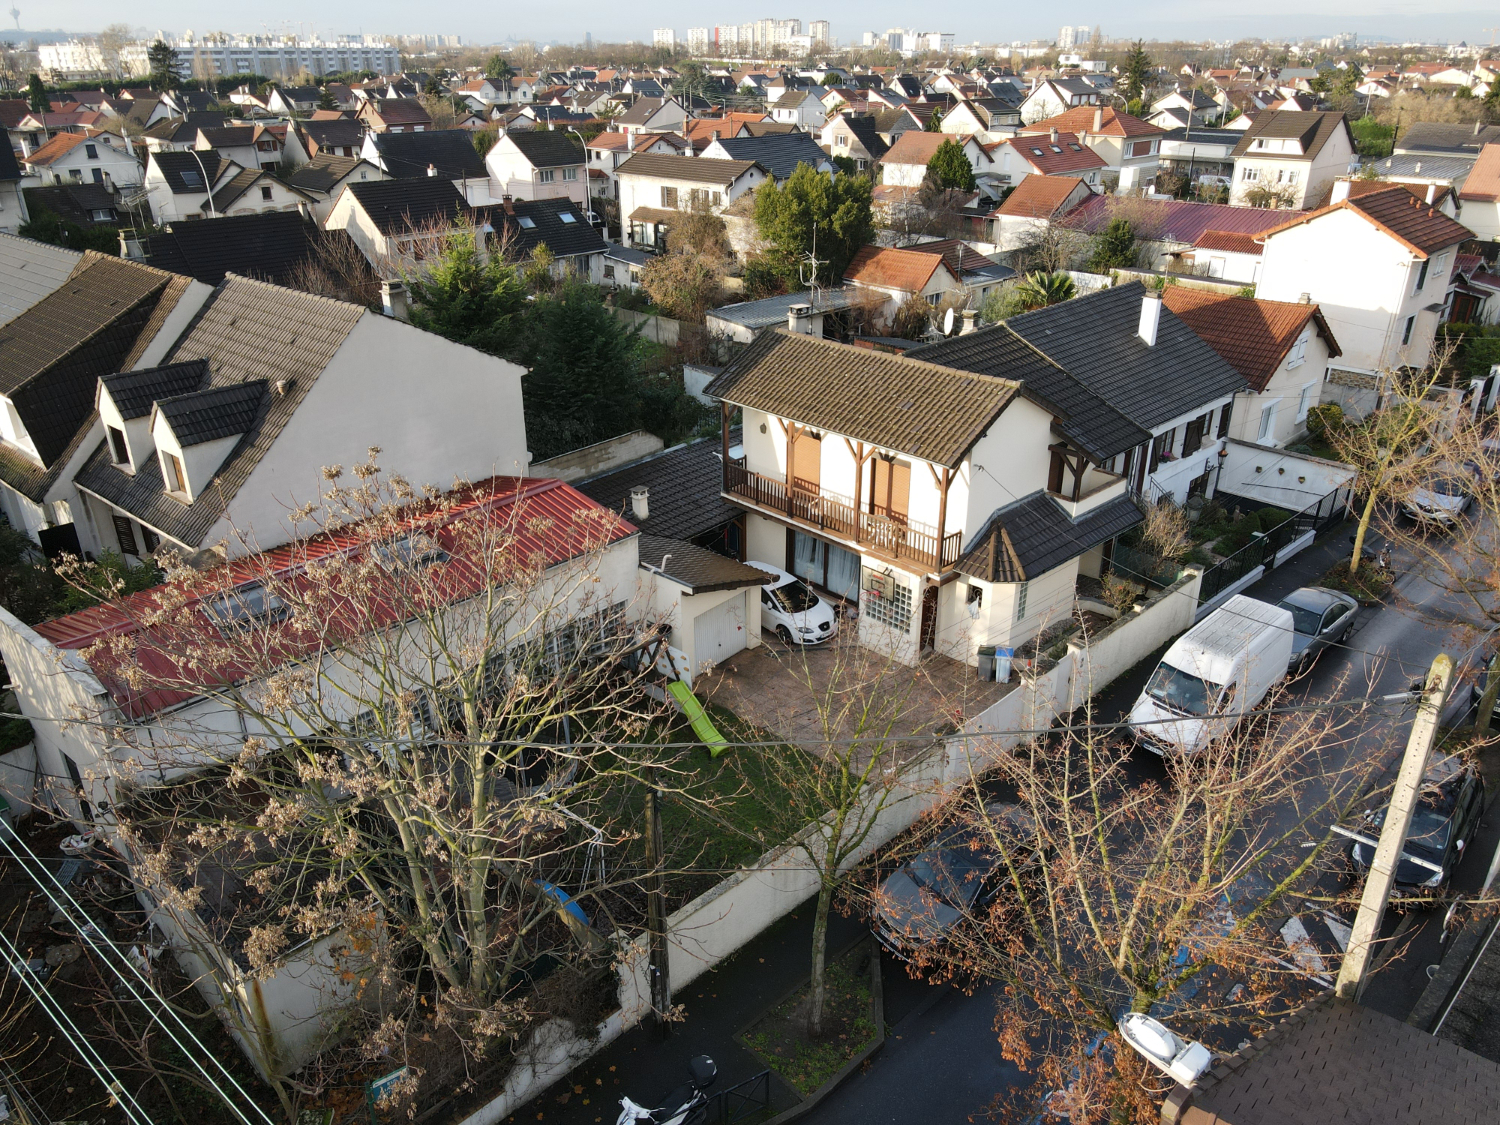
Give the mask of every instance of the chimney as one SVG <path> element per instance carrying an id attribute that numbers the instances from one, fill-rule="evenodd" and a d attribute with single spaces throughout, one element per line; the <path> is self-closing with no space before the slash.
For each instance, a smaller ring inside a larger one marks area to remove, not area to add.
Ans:
<path id="1" fill-rule="evenodd" d="M 1311 304 L 1310 292 L 1302 292 L 1299 296 L 1299 303 L 1306 305 Z"/>
<path id="2" fill-rule="evenodd" d="M 627 131 L 626 133 L 627 151 L 634 152 L 636 137 L 634 131 Z"/>
<path id="3" fill-rule="evenodd" d="M 1148 289 L 1144 292 L 1138 327 L 1138 335 L 1148 346 L 1155 347 L 1162 305 L 1162 294 L 1159 290 Z"/>
<path id="4" fill-rule="evenodd" d="M 381 282 L 382 311 L 386 316 L 403 321 L 409 321 L 409 310 L 405 285 L 399 281 L 386 280 Z"/>
<path id="5" fill-rule="evenodd" d="M 502 194 L 502 202 L 505 212 L 509 216 L 514 216 L 515 212 L 512 194 Z"/>
<path id="6" fill-rule="evenodd" d="M 1473 127 L 1473 136 L 1480 136 L 1483 127 L 1481 121 L 1476 121 Z"/>
<path id="7" fill-rule="evenodd" d="M 1434 203 L 1437 191 L 1437 184 L 1429 184 L 1426 193 L 1426 203 L 1430 205 Z"/>
<path id="8" fill-rule="evenodd" d="M 1417 160 L 1414 164 L 1413 169 L 1414 173 L 1420 174 L 1421 170 L 1421 162 Z"/>
<path id="9" fill-rule="evenodd" d="M 807 335 L 812 335 L 812 319 L 813 309 L 810 304 L 800 303 L 789 306 L 787 327 L 790 332 Z"/>
<path id="10" fill-rule="evenodd" d="M 1102 107 L 1096 106 L 1093 117 L 1092 132 L 1096 134 L 1100 132 L 1102 128 Z"/>
<path id="11" fill-rule="evenodd" d="M 1056 144 L 1059 136 L 1058 131 L 1056 127 L 1052 127 L 1050 130 L 1050 139 L 1051 143 Z"/>
<path id="12" fill-rule="evenodd" d="M 966 308 L 962 310 L 962 325 L 959 335 L 965 335 L 970 334 L 976 331 L 976 311 L 971 308 Z"/>
<path id="13" fill-rule="evenodd" d="M 633 518 L 637 521 L 642 522 L 649 520 L 650 513 L 649 508 L 649 488 L 645 486 L 634 486 L 630 492 L 630 501 Z"/>
<path id="14" fill-rule="evenodd" d="M 437 177 L 438 171 L 435 164 L 429 163 L 426 173 L 428 177 Z"/>

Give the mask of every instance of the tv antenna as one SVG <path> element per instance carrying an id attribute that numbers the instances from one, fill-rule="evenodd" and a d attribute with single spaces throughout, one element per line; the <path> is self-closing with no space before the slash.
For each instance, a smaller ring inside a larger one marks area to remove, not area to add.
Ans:
<path id="1" fill-rule="evenodd" d="M 812 298 L 811 303 L 815 309 L 818 305 L 818 271 L 821 266 L 828 264 L 827 260 L 817 259 L 816 254 L 817 222 L 813 223 L 812 247 L 799 264 L 799 281 L 809 289 Z"/>

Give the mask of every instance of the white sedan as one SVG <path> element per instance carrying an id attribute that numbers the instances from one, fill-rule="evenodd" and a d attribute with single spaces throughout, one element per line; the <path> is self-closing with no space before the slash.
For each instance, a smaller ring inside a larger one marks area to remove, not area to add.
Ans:
<path id="1" fill-rule="evenodd" d="M 834 606 L 816 593 L 799 578 L 779 568 L 758 561 L 750 564 L 772 575 L 761 588 L 761 628 L 773 631 L 779 639 L 788 644 L 815 645 L 831 640 L 838 632 L 838 615 Z"/>

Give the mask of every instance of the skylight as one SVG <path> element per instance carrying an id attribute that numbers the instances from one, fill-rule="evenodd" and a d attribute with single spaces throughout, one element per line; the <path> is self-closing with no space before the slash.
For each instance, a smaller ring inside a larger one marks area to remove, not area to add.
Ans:
<path id="1" fill-rule="evenodd" d="M 204 185 L 202 175 L 197 171 L 189 170 L 181 172 L 181 177 L 185 186 L 189 188 L 200 188 Z"/>
<path id="2" fill-rule="evenodd" d="M 574 224 L 577 220 L 576 216 L 571 213 L 566 212 L 559 214 L 560 221 L 565 224 Z"/>
<path id="3" fill-rule="evenodd" d="M 262 583 L 254 582 L 206 600 L 202 603 L 205 610 L 221 630 L 247 631 L 259 623 L 281 620 L 290 612 L 284 601 L 275 594 L 267 590 Z"/>
<path id="4" fill-rule="evenodd" d="M 374 553 L 386 570 L 402 569 L 414 570 L 447 561 L 450 556 L 435 539 L 425 533 L 413 532 L 374 547 Z"/>
<path id="5" fill-rule="evenodd" d="M 525 216 L 519 216 L 517 219 L 518 224 L 524 229 L 534 229 L 536 224 L 532 218 Z"/>

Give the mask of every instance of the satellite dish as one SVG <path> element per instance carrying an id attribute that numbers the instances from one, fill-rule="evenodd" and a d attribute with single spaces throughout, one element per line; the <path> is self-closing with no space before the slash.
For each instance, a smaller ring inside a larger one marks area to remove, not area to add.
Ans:
<path id="1" fill-rule="evenodd" d="M 954 309 L 951 307 L 944 313 L 942 329 L 944 335 L 950 334 L 953 327 L 955 316 Z"/>

